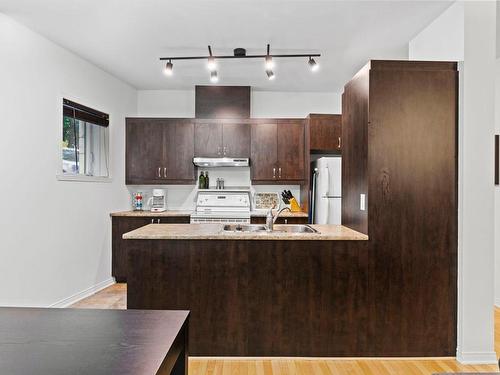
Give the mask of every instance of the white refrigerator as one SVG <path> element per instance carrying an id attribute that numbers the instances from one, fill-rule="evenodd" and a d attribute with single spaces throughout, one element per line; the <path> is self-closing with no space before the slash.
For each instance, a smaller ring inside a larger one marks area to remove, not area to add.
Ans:
<path id="1" fill-rule="evenodd" d="M 317 224 L 341 224 L 341 157 L 321 157 L 311 164 L 312 179 L 311 200 L 312 201 L 310 214 L 312 223 Z"/>

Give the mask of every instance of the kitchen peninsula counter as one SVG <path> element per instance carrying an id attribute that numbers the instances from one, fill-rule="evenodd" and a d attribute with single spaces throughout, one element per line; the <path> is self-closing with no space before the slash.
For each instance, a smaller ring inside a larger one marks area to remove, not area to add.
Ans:
<path id="1" fill-rule="evenodd" d="M 190 310 L 189 351 L 191 355 L 206 356 L 343 356 L 370 355 L 370 349 L 366 344 L 367 319 L 370 307 L 366 304 L 368 281 L 368 236 L 340 225 L 310 225 L 321 233 L 250 232 L 225 232 L 222 224 L 150 224 L 122 235 L 128 248 L 127 309 Z"/>
<path id="2" fill-rule="evenodd" d="M 224 224 L 150 224 L 140 228 L 124 234 L 122 239 L 131 240 L 279 240 L 334 241 L 368 240 L 368 236 L 341 225 L 318 225 L 314 224 L 309 226 L 317 230 L 319 233 L 292 233 L 275 231 L 271 232 L 262 231 L 256 232 L 245 232 L 223 231 Z"/>

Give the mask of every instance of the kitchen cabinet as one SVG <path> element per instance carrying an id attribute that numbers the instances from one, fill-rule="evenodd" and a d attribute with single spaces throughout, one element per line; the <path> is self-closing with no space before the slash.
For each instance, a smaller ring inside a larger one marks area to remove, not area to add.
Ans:
<path id="1" fill-rule="evenodd" d="M 175 120 L 165 125 L 163 134 L 164 140 L 164 169 L 164 178 L 171 181 L 192 182 L 195 180 L 195 169 L 192 160 L 194 156 L 194 125 L 191 121 Z"/>
<path id="2" fill-rule="evenodd" d="M 251 140 L 251 177 L 252 181 L 257 182 L 262 181 L 266 183 L 293 181 L 300 181 L 305 179 L 305 155 L 304 120 L 298 119 L 284 119 L 279 120 L 259 122 L 252 124 Z"/>
<path id="3" fill-rule="evenodd" d="M 250 158 L 250 142 L 251 132 L 250 125 L 246 123 L 224 123 L 223 126 L 223 148 L 224 156 L 238 158 Z"/>
<path id="4" fill-rule="evenodd" d="M 237 122 L 233 123 L 229 122 L 227 123 L 197 123 L 195 126 L 195 156 L 200 157 L 221 157 L 244 158 L 250 157 L 250 124 Z"/>
<path id="5" fill-rule="evenodd" d="M 195 146 L 195 153 L 194 151 L 196 157 L 222 157 L 222 124 L 218 123 L 196 123 L 195 126 L 194 140 Z"/>
<path id="6" fill-rule="evenodd" d="M 122 239 L 123 234 L 139 228 L 148 224 L 183 223 L 190 223 L 190 216 L 171 216 L 165 217 L 157 216 L 112 216 L 112 275 L 116 280 L 118 282 L 127 282 L 127 274 L 128 242 Z"/>
<path id="7" fill-rule="evenodd" d="M 342 125 L 344 149 L 342 155 L 342 225 L 369 235 L 364 262 L 369 265 L 367 298 L 364 302 L 369 306 L 370 326 L 367 336 L 381 338 L 373 348 L 372 355 L 452 355 L 456 351 L 457 331 L 458 193 L 458 110 L 459 76 L 456 62 L 416 61 L 383 61 L 371 60 L 345 85 L 342 100 Z M 361 193 L 365 198 L 365 210 L 360 209 Z M 415 306 L 425 306 L 426 310 L 420 310 Z"/>
<path id="8" fill-rule="evenodd" d="M 251 131 L 251 179 L 254 181 L 258 180 L 269 181 L 276 180 L 277 176 L 278 155 L 277 148 L 277 121 L 270 122 L 252 124 Z"/>
<path id="9" fill-rule="evenodd" d="M 163 151 L 162 138 L 163 129 L 160 121 L 151 119 L 126 119 L 126 184 L 156 183 L 160 177 L 161 160 Z"/>
<path id="10" fill-rule="evenodd" d="M 195 177 L 195 172 L 192 160 L 194 153 L 194 125 L 191 121 L 182 119 L 163 119 L 129 118 L 126 121 L 126 184 L 160 184 L 183 183 L 194 183 Z"/>
<path id="11" fill-rule="evenodd" d="M 304 141 L 305 131 L 304 120 L 300 119 L 288 119 L 286 120 L 278 120 L 278 177 L 279 180 L 303 180 L 305 177 L 304 173 L 305 171 L 305 139 Z"/>
<path id="12" fill-rule="evenodd" d="M 307 119 L 309 127 L 310 141 L 310 152 L 315 153 L 332 153 L 337 154 L 341 153 L 342 147 L 342 116 L 333 114 L 310 114 Z"/>

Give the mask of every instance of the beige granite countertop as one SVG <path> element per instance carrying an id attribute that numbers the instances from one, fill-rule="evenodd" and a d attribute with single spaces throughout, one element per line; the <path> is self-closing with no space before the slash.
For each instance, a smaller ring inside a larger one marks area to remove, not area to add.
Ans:
<path id="1" fill-rule="evenodd" d="M 114 212 L 110 214 L 110 216 L 125 217 L 173 217 L 186 216 L 190 216 L 193 211 L 191 210 L 169 210 L 162 212 L 152 212 L 149 210 L 137 211 L 129 210 L 131 211 L 126 211 Z"/>
<path id="2" fill-rule="evenodd" d="M 304 212 L 296 212 L 284 211 L 280 213 L 279 217 L 308 217 L 308 213 Z M 252 218 L 253 217 L 266 217 L 267 215 L 267 210 L 256 210 L 250 212 Z M 273 210 L 274 213 L 277 210 Z"/>
<path id="3" fill-rule="evenodd" d="M 110 216 L 125 217 L 170 217 L 189 216 L 194 210 L 169 210 L 162 212 L 152 212 L 148 210 L 136 211 L 131 210 L 127 211 L 114 212 L 110 214 Z M 308 214 L 304 212 L 297 212 L 283 211 L 280 215 L 280 217 L 308 217 Z M 251 217 L 264 217 L 267 215 L 267 211 L 263 210 L 256 211 L 251 211 L 250 213 Z"/>
<path id="4" fill-rule="evenodd" d="M 341 225 L 310 225 L 320 233 L 314 233 L 258 232 L 227 232 L 223 230 L 223 224 L 150 224 L 133 231 L 124 234 L 122 239 L 135 239 L 160 240 L 183 239 L 188 240 L 192 239 L 201 240 L 331 240 L 368 240 L 368 236 Z"/>

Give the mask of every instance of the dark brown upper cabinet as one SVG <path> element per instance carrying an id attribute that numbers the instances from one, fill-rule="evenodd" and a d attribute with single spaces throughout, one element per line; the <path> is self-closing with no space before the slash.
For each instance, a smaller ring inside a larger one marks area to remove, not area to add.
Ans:
<path id="1" fill-rule="evenodd" d="M 195 178 L 195 172 L 192 160 L 194 153 L 194 125 L 192 121 L 179 119 L 127 118 L 126 123 L 126 184 L 162 184 L 193 183 Z"/>
<path id="2" fill-rule="evenodd" d="M 251 91 L 250 86 L 217 86 L 212 85 L 208 86 L 195 86 L 195 117 L 201 119 L 246 119 L 250 117 L 250 109 Z"/>
<path id="3" fill-rule="evenodd" d="M 224 156 L 242 158 L 250 158 L 250 145 L 251 131 L 250 124 L 244 123 L 227 123 L 223 125 L 223 150 Z"/>
<path id="4" fill-rule="evenodd" d="M 222 124 L 218 123 L 196 123 L 195 126 L 194 142 L 195 146 L 194 152 L 195 156 L 200 157 L 222 157 Z"/>
<path id="5" fill-rule="evenodd" d="M 251 179 L 254 181 L 275 181 L 277 178 L 278 159 L 277 140 L 278 134 L 276 121 L 269 121 L 260 123 L 252 124 L 251 129 Z"/>
<path id="6" fill-rule="evenodd" d="M 305 131 L 304 120 L 300 119 L 288 119 L 286 120 L 278 120 L 278 178 L 281 180 L 303 180 L 305 177 Z"/>
<path id="7" fill-rule="evenodd" d="M 310 152 L 315 153 L 341 153 L 342 147 L 342 116 L 334 114 L 310 114 L 307 119 L 310 135 Z"/>
<path id="8" fill-rule="evenodd" d="M 200 157 L 222 157 L 245 158 L 250 157 L 250 125 L 246 123 L 229 123 L 197 123 L 195 126 L 195 156 Z"/>
<path id="9" fill-rule="evenodd" d="M 285 119 L 281 120 L 268 120 L 252 124 L 251 143 L 251 177 L 252 181 L 257 182 L 270 183 L 275 182 L 280 183 L 288 181 L 302 181 L 305 177 L 305 133 L 304 120 L 298 119 Z"/>

